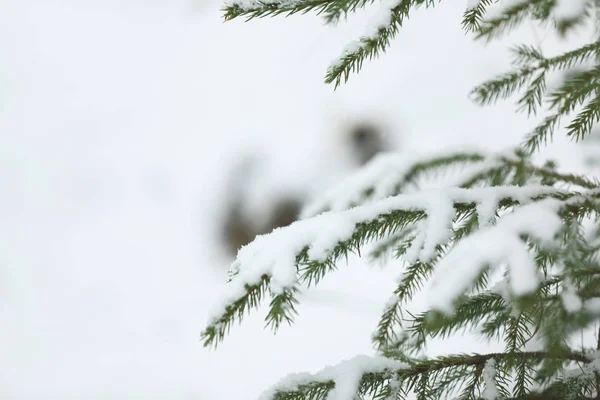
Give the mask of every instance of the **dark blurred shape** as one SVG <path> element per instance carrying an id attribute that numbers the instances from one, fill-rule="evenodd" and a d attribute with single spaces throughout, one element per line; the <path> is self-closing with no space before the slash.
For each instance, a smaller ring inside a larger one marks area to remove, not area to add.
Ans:
<path id="1" fill-rule="evenodd" d="M 227 248 L 228 252 L 235 255 L 238 249 L 242 246 L 252 241 L 256 235 L 257 229 L 254 222 L 249 217 L 244 208 L 245 194 L 246 183 L 255 171 L 256 161 L 253 157 L 245 157 L 235 168 L 229 180 L 226 197 L 228 203 L 225 207 L 221 228 L 222 239 Z"/>
<path id="2" fill-rule="evenodd" d="M 222 237 L 229 253 L 235 256 L 239 248 L 249 243 L 258 235 L 269 233 L 276 228 L 286 226 L 297 220 L 301 210 L 303 203 L 299 196 L 287 195 L 269 202 L 273 204 L 265 219 L 252 214 L 244 204 L 248 201 L 246 189 L 254 182 L 253 176 L 260 161 L 255 156 L 245 158 L 235 169 L 230 181 L 227 194 L 228 202 L 225 208 L 225 213 L 222 224 Z"/>
<path id="3" fill-rule="evenodd" d="M 278 227 L 286 226 L 297 220 L 303 205 L 299 198 L 292 198 L 290 197 L 281 199 L 276 203 L 272 213 L 272 215 L 268 223 L 263 229 L 264 233 L 267 233 Z"/>
<path id="4" fill-rule="evenodd" d="M 243 213 L 243 207 L 240 201 L 232 202 L 228 208 L 227 214 L 223 226 L 223 236 L 229 252 L 234 255 L 243 246 L 251 242 L 257 235 L 266 234 L 277 228 L 286 226 L 297 220 L 302 207 L 302 202 L 298 199 L 292 197 L 280 199 L 276 201 L 268 219 L 261 224 L 256 223 L 254 216 Z"/>
<path id="5" fill-rule="evenodd" d="M 242 208 L 239 202 L 232 202 L 227 209 L 227 214 L 223 224 L 223 238 L 228 250 L 231 254 L 235 254 L 239 248 L 251 242 L 257 234 L 257 230 L 256 228 L 242 211 Z"/>
<path id="6" fill-rule="evenodd" d="M 239 248 L 251 242 L 257 235 L 266 234 L 277 228 L 286 226 L 297 220 L 303 206 L 303 198 L 297 195 L 290 194 L 275 200 L 264 221 L 258 221 L 259 217 L 248 212 L 244 206 L 247 200 L 244 195 L 246 186 L 252 182 L 249 176 L 253 173 L 256 159 L 248 159 L 238 167 L 233 177 L 228 195 L 230 201 L 225 210 L 226 214 L 222 226 L 222 237 L 229 253 L 234 256 Z M 380 152 L 390 150 L 392 146 L 388 143 L 378 125 L 368 122 L 361 122 L 352 126 L 347 133 L 344 144 L 351 152 L 350 156 L 357 165 L 361 166 L 365 164 Z"/>
<path id="7" fill-rule="evenodd" d="M 349 136 L 355 161 L 360 165 L 364 165 L 374 156 L 378 153 L 384 151 L 389 150 L 390 146 L 385 139 L 381 130 L 377 125 L 367 122 L 360 122 L 351 127 Z"/>

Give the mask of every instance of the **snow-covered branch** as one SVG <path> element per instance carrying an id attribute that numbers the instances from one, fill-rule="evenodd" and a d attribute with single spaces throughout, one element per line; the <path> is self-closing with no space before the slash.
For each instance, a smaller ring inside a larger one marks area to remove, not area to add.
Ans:
<path id="1" fill-rule="evenodd" d="M 307 394 L 311 392 L 321 393 L 329 400 L 345 400 L 353 398 L 357 392 L 365 393 L 370 388 L 378 388 L 391 378 L 395 371 L 409 368 L 407 364 L 381 357 L 371 357 L 364 355 L 359 355 L 333 366 L 327 367 L 314 374 L 302 373 L 289 375 L 261 395 L 259 400 L 268 400 L 275 399 L 278 393 L 301 391 Z"/>
<path id="2" fill-rule="evenodd" d="M 499 221 L 496 225 L 480 229 L 457 244 L 437 265 L 432 280 L 432 289 L 436 296 L 428 296 L 429 304 L 432 309 L 452 314 L 456 299 L 467 290 L 487 266 L 508 265 L 511 289 L 513 294 L 520 296 L 533 292 L 542 280 L 532 253 L 525 247 L 521 237 L 527 234 L 530 238 L 550 245 L 562 227 L 562 219 L 557 215 L 562 203 L 554 198 L 519 207 Z"/>
<path id="3" fill-rule="evenodd" d="M 561 123 L 570 139 L 586 139 L 600 119 L 599 68 L 600 42 L 595 34 L 590 43 L 549 58 L 539 48 L 525 44 L 514 47 L 514 69 L 476 87 L 471 94 L 475 102 L 485 106 L 520 93 L 517 108 L 533 117 L 544 105 L 549 114 L 539 123 L 515 152 L 500 154 L 463 153 L 421 157 L 385 154 L 304 210 L 305 219 L 261 237 L 240 250 L 232 269 L 233 277 L 221 301 L 216 306 L 202 337 L 205 345 L 217 345 L 232 325 L 269 295 L 270 301 L 266 320 L 275 330 L 284 322 L 292 323 L 301 288 L 318 283 L 345 255 L 359 253 L 365 244 L 376 241 L 371 257 L 378 259 L 389 253 L 404 261 L 404 268 L 372 338 L 377 350 L 389 360 L 361 356 L 315 374 L 293 375 L 264 395 L 266 400 L 345 399 L 368 396 L 378 398 L 405 398 L 410 391 L 423 399 L 435 398 L 542 399 L 598 399 L 600 380 L 598 357 L 573 351 L 573 336 L 594 326 L 600 319 L 600 184 L 592 178 L 558 173 L 552 161 L 541 167 L 532 164 L 530 156 L 550 141 Z M 337 86 L 369 60 L 385 51 L 415 8 L 435 6 L 435 0 L 384 0 L 376 4 L 365 0 L 236 0 L 225 7 L 225 20 L 245 16 L 250 19 L 269 15 L 315 12 L 334 24 L 349 13 L 373 4 L 381 10 L 362 33 L 330 66 L 324 80 Z M 577 27 L 597 25 L 600 3 L 595 0 L 465 0 L 462 28 L 489 42 L 528 22 L 543 23 L 562 36 Z M 504 344 L 504 353 L 481 355 L 457 355 L 428 359 L 421 354 L 431 339 L 442 339 L 463 330 Z M 459 165 L 463 171 L 428 191 L 424 187 L 432 172 L 447 172 Z M 426 286 L 429 309 L 413 315 L 404 308 Z M 549 75 L 562 72 L 566 77 L 558 87 L 547 86 Z M 594 342 L 594 355 L 600 346 Z"/>
<path id="4" fill-rule="evenodd" d="M 294 294 L 303 282 L 314 283 L 335 266 L 336 261 L 371 240 L 380 238 L 418 224 L 420 232 L 412 242 L 407 254 L 410 262 L 426 263 L 435 256 L 438 246 L 448 244 L 453 238 L 453 225 L 457 210 L 476 212 L 480 221 L 492 221 L 498 207 L 529 203 L 538 198 L 550 195 L 565 195 L 565 192 L 549 186 L 532 186 L 526 187 L 508 186 L 499 187 L 466 189 L 456 188 L 423 191 L 412 194 L 395 196 L 344 211 L 324 213 L 310 219 L 298 221 L 287 227 L 277 229 L 270 234 L 258 237 L 251 243 L 240 250 L 232 268 L 236 273 L 210 318 L 208 327 L 203 335 L 207 344 L 214 344 L 221 339 L 234 319 L 240 318 L 248 308 L 257 306 L 268 288 L 273 297 L 268 318 L 275 328 L 284 320 L 291 321 L 296 301 Z M 511 227 L 510 220 L 501 227 Z"/>
<path id="5" fill-rule="evenodd" d="M 460 187 L 469 188 L 493 180 L 500 170 L 508 177 L 509 182 L 503 182 L 504 185 L 517 184 L 517 180 L 526 175 L 539 181 L 549 181 L 545 184 L 559 183 L 589 189 L 598 187 L 598 183 L 581 176 L 559 173 L 552 168 L 534 166 L 529 160 L 519 157 L 513 150 L 503 153 L 487 155 L 480 152 L 442 153 L 426 157 L 418 154 L 413 156 L 400 153 L 383 153 L 377 156 L 363 168 L 352 174 L 328 191 L 321 195 L 305 207 L 301 216 L 305 218 L 313 216 L 325 211 L 341 211 L 362 204 L 402 193 L 410 193 L 418 190 L 422 180 L 441 170 L 445 173 L 438 186 L 445 187 Z M 448 169 L 455 169 L 454 173 L 448 176 Z"/>
<path id="6" fill-rule="evenodd" d="M 416 185 L 420 177 L 442 167 L 451 167 L 458 164 L 464 164 L 481 163 L 485 157 L 479 153 L 472 152 L 468 153 L 448 153 L 425 157 L 421 155 L 414 155 L 392 152 L 394 153 L 382 153 L 374 157 L 367 165 L 340 182 L 330 190 L 322 194 L 314 201 L 306 206 L 302 213 L 303 218 L 313 216 L 325 211 L 341 211 L 366 202 L 370 200 L 376 200 L 401 193 L 406 193 L 406 189 L 411 189 L 410 185 Z"/>
<path id="7" fill-rule="evenodd" d="M 499 393 L 495 383 L 496 365 L 520 362 L 539 361 L 550 358 L 566 362 L 578 362 L 588 368 L 592 368 L 596 358 L 587 354 L 572 352 L 558 356 L 539 352 L 472 354 L 453 355 L 410 363 L 400 362 L 381 357 L 358 356 L 322 370 L 314 374 L 304 373 L 290 374 L 261 395 L 259 400 L 269 400 L 302 398 L 336 400 L 344 400 L 354 398 L 355 394 L 359 393 L 377 398 L 390 398 L 405 385 L 413 386 L 418 382 L 423 380 L 428 381 L 432 375 L 443 381 L 444 385 L 434 384 L 428 389 L 430 396 L 436 395 L 440 398 L 463 376 L 459 374 L 452 374 L 453 369 L 459 367 L 467 371 L 479 371 L 483 376 L 482 382 L 478 382 L 474 389 L 483 389 L 484 399 L 495 399 L 494 395 Z"/>

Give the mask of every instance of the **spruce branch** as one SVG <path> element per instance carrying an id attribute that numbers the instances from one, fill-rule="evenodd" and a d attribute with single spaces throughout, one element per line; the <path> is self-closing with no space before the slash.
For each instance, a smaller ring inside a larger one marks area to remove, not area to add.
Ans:
<path id="1" fill-rule="evenodd" d="M 352 235 L 346 240 L 340 241 L 337 244 L 326 258 L 322 260 L 314 260 L 310 259 L 307 249 L 301 253 L 299 261 L 300 280 L 310 286 L 318 284 L 327 272 L 334 270 L 337 261 L 348 256 L 351 252 L 360 255 L 360 249 L 363 244 L 373 241 L 402 230 L 426 217 L 426 213 L 421 210 L 395 210 L 388 213 L 380 214 L 377 218 L 357 224 L 356 229 Z"/>
<path id="2" fill-rule="evenodd" d="M 421 210 L 410 201 L 411 207 L 407 209 L 397 209 L 379 214 L 372 218 L 357 222 L 353 231 L 347 237 L 340 240 L 330 249 L 326 251 L 323 257 L 311 258 L 310 254 L 311 248 L 308 242 L 295 257 L 295 265 L 298 275 L 295 285 L 301 283 L 309 285 L 317 284 L 325 274 L 335 268 L 336 262 L 352 253 L 360 253 L 360 248 L 366 243 L 377 240 L 404 229 L 428 217 L 428 211 L 425 204 Z M 257 307 L 270 283 L 271 273 L 264 273 L 259 282 L 243 282 L 244 292 L 236 295 L 235 300 L 228 304 L 216 319 L 211 322 L 202 335 L 205 345 L 215 345 L 223 339 L 225 334 L 234 320 L 240 320 L 246 311 Z M 291 322 L 295 311 L 294 285 L 275 295 L 268 316 L 268 322 L 276 329 L 282 321 Z M 471 202 L 458 201 L 453 204 L 455 211 L 462 214 L 476 211 L 477 201 Z M 526 188 L 515 188 L 530 194 L 535 199 L 552 194 L 559 195 L 560 191 L 550 188 L 539 189 L 532 191 Z M 497 207 L 501 208 L 518 204 L 517 198 L 505 197 L 498 200 Z M 329 216 L 325 214 L 320 217 L 315 217 L 313 221 L 307 220 L 306 225 L 313 224 L 320 232 L 323 228 L 318 218 L 325 219 Z M 344 213 L 357 214 L 374 206 L 367 205 L 336 214 L 340 216 Z M 381 204 L 400 202 L 411 198 L 399 196 L 381 201 Z M 435 243 L 432 256 L 439 255 L 439 248 L 447 243 Z M 469 193 L 469 189 L 448 189 L 456 191 L 461 197 Z M 282 234 L 294 231 L 295 225 L 281 229 Z M 243 277 L 239 273 L 229 285 L 240 281 Z M 428 264 L 431 260 L 420 260 Z M 333 219 L 332 223 L 336 223 L 338 219 Z"/>
<path id="3" fill-rule="evenodd" d="M 337 192 L 312 211 L 334 210 L 263 236 L 241 250 L 229 281 L 231 292 L 201 335 L 205 346 L 217 346 L 234 323 L 261 304 L 268 292 L 270 299 L 265 323 L 275 331 L 285 322 L 292 324 L 298 302 L 296 296 L 301 286 L 317 286 L 325 275 L 337 269 L 339 261 L 353 253 L 359 255 L 366 244 L 377 243 L 370 256 L 376 259 L 391 252 L 406 263 L 404 271 L 371 339 L 385 361 L 366 368 L 358 362 L 359 379 L 350 386 L 357 398 L 404 399 L 411 393 L 424 400 L 443 398 L 455 393 L 468 400 L 495 395 L 508 399 L 599 399 L 598 355 L 573 351 L 568 340 L 575 333 L 600 321 L 600 229 L 584 233 L 584 223 L 598 224 L 600 220 L 600 182 L 584 176 L 559 173 L 551 162 L 539 168 L 528 156 L 548 142 L 564 120 L 567 135 L 577 141 L 586 138 L 600 119 L 600 41 L 596 41 L 548 59 L 533 46 L 521 45 L 513 48 L 514 69 L 475 88 L 471 94 L 476 103 L 484 106 L 519 93 L 516 109 L 534 116 L 544 105 L 549 113 L 525 139 L 524 150 L 492 157 L 474 153 L 451 154 L 407 164 L 380 161 L 354 185 L 344 186 L 344 197 Z M 493 0 L 479 0 L 463 14 L 462 27 L 486 42 L 503 35 L 527 20 L 549 23 L 561 35 L 599 14 L 600 0 L 587 2 L 582 12 L 566 19 L 555 16 L 556 0 L 520 0 L 489 19 L 486 13 Z M 364 61 L 384 53 L 415 7 L 433 5 L 435 0 L 397 0 L 388 6 L 389 16 L 372 35 L 364 36 L 329 68 L 325 80 L 337 87 L 362 68 Z M 373 0 L 238 0 L 224 8 L 226 20 L 244 16 L 248 19 L 273 15 L 315 12 L 334 24 L 349 13 L 373 4 Z M 504 353 L 443 356 L 431 359 L 416 359 L 431 338 L 445 339 L 464 329 L 504 344 Z M 273 399 L 324 399 L 340 388 L 336 367 L 323 374 L 295 380 L 270 393 Z M 419 187 L 426 175 L 444 171 L 453 165 L 465 168 L 450 188 L 424 194 L 405 194 Z M 434 286 L 440 279 L 454 283 L 445 294 L 428 299 L 432 308 L 414 316 L 405 305 L 430 280 Z M 575 68 L 582 69 L 553 90 L 546 87 L 547 74 Z M 495 287 L 489 288 L 493 268 L 504 268 L 504 278 Z M 533 340 L 543 351 L 527 352 Z M 577 363 L 578 374 L 568 372 Z"/>
<path id="4" fill-rule="evenodd" d="M 495 293 L 487 292 L 472 296 L 466 296 L 457 303 L 455 314 L 461 318 L 452 317 L 448 317 L 433 311 L 427 311 L 418 315 L 411 321 L 410 328 L 410 335 L 415 337 L 446 338 L 460 330 L 468 328 L 475 329 L 478 325 L 482 324 L 500 314 L 508 314 L 510 310 L 502 297 Z"/>
<path id="5" fill-rule="evenodd" d="M 506 33 L 514 29 L 519 25 L 527 18 L 532 16 L 537 8 L 547 6 L 553 2 L 553 0 L 523 0 L 525 1 L 520 1 L 508 7 L 497 17 L 484 21 L 480 26 L 476 35 L 476 39 L 482 39 L 488 42 L 492 40 L 500 37 Z"/>
<path id="6" fill-rule="evenodd" d="M 338 22 L 341 18 L 346 18 L 347 14 L 351 12 L 354 12 L 358 9 L 364 8 L 368 4 L 374 3 L 374 0 L 337 0 L 332 2 L 332 4 L 323 12 L 325 20 L 327 24 L 334 24 Z"/>
<path id="7" fill-rule="evenodd" d="M 535 73 L 541 74 L 556 70 L 563 70 L 570 69 L 587 61 L 592 58 L 596 59 L 600 58 L 600 40 L 586 45 L 572 51 L 566 52 L 558 56 L 550 58 L 544 58 L 538 50 L 526 45 L 518 46 L 513 49 L 514 59 L 514 63 L 520 67 L 517 70 L 506 73 L 498 77 L 483 83 L 472 90 L 471 95 L 476 103 L 482 105 L 486 105 L 494 103 L 501 99 L 505 99 L 509 97 L 528 82 Z M 590 77 L 584 75 L 579 79 L 585 79 Z M 590 71 L 591 76 L 595 68 Z"/>
<path id="8" fill-rule="evenodd" d="M 377 350 L 381 352 L 385 355 L 388 355 L 391 347 L 397 345 L 394 343 L 400 340 L 395 330 L 402 325 L 403 313 L 403 307 L 413 296 L 415 292 L 421 288 L 424 281 L 430 277 L 434 267 L 434 263 L 428 263 L 416 262 L 407 267 L 400 282 L 395 290 L 393 295 L 384 309 L 376 330 L 372 337 L 372 340 Z"/>
<path id="9" fill-rule="evenodd" d="M 531 79 L 531 77 L 537 70 L 536 68 L 528 67 L 522 67 L 516 71 L 507 73 L 496 78 L 488 81 L 477 87 L 471 92 L 471 96 L 476 103 L 480 105 L 488 105 L 496 102 L 500 99 L 506 99 L 511 96 Z"/>
<path id="10" fill-rule="evenodd" d="M 558 126 L 560 121 L 560 115 L 556 114 L 544 118 L 543 122 L 534 129 L 531 133 L 526 136 L 523 146 L 528 152 L 532 154 L 539 150 L 543 146 L 548 145 L 549 139 L 551 140 L 554 132 Z"/>
<path id="11" fill-rule="evenodd" d="M 550 108 L 557 110 L 554 114 L 546 118 L 544 122 L 536 128 L 532 134 L 526 139 L 525 146 L 529 152 L 537 151 L 541 144 L 547 143 L 547 137 L 552 135 L 560 120 L 566 116 L 590 97 L 595 96 L 577 116 L 572 121 L 567 127 L 567 136 L 571 137 L 578 141 L 583 139 L 586 135 L 590 133 L 594 125 L 600 118 L 600 66 L 596 66 L 589 70 L 578 74 L 574 77 L 568 80 L 559 88 L 548 96 L 549 104 Z"/>
<path id="12" fill-rule="evenodd" d="M 528 397 L 532 384 L 534 380 L 533 375 L 533 369 L 531 365 L 530 360 L 523 359 L 521 360 L 515 360 L 511 362 L 511 365 L 514 365 L 515 376 L 514 380 L 513 395 L 518 399 L 524 399 Z"/>
<path id="13" fill-rule="evenodd" d="M 269 307 L 269 311 L 266 318 L 266 326 L 271 326 L 272 330 L 276 331 L 284 321 L 291 325 L 293 321 L 293 316 L 297 314 L 295 307 L 298 303 L 298 301 L 294 295 L 298 289 L 294 288 L 292 289 L 287 289 L 281 294 L 272 297 Z"/>
<path id="14" fill-rule="evenodd" d="M 576 73 L 568 79 L 556 90 L 549 94 L 549 107 L 558 109 L 560 114 L 566 115 L 567 113 L 571 112 L 577 107 L 584 103 L 586 99 L 600 91 L 600 64 L 588 70 Z"/>
<path id="15" fill-rule="evenodd" d="M 390 236 L 381 240 L 376 244 L 374 248 L 369 254 L 369 258 L 373 261 L 377 261 L 383 259 L 393 251 L 393 250 L 406 248 L 409 246 L 408 242 L 415 238 L 408 239 L 408 236 L 414 231 L 411 229 L 407 229 L 394 234 L 388 235 Z M 395 258 L 401 257 L 400 256 L 397 251 L 395 255 Z M 402 242 L 405 243 L 398 244 Z"/>
<path id="16" fill-rule="evenodd" d="M 363 168 L 309 206 L 303 212 L 303 217 L 311 217 L 327 211 L 338 211 L 351 208 L 368 202 L 372 200 L 377 200 L 407 192 L 409 188 L 418 188 L 421 180 L 428 175 L 434 175 L 448 168 L 465 168 L 487 160 L 485 155 L 474 152 L 460 152 L 421 158 L 417 161 L 407 160 L 406 154 L 384 154 L 377 157 Z M 489 161 L 493 161 L 497 156 L 490 156 Z"/>
<path id="17" fill-rule="evenodd" d="M 431 395 L 441 392 L 445 389 L 436 384 L 431 391 L 431 381 L 440 381 L 447 385 L 456 385 L 459 380 L 469 375 L 473 376 L 473 372 L 482 371 L 486 363 L 490 360 L 494 360 L 499 364 L 515 365 L 517 370 L 522 369 L 521 366 L 539 362 L 546 359 L 556 359 L 560 361 L 574 361 L 587 364 L 593 361 L 583 353 L 571 352 L 564 354 L 559 357 L 543 352 L 492 353 L 486 354 L 463 354 L 444 356 L 432 359 L 422 360 L 393 371 L 386 369 L 380 372 L 367 372 L 362 374 L 356 393 L 375 395 L 392 392 L 390 385 L 394 382 L 403 386 L 426 398 Z M 326 399 L 329 392 L 336 388 L 336 378 L 320 380 L 318 372 L 315 377 L 311 376 L 307 382 L 298 384 L 295 389 L 287 389 L 277 390 L 277 384 L 273 390 L 272 399 L 313 399 L 317 400 Z M 478 379 L 472 390 L 478 389 L 481 383 Z M 521 393 L 517 390 L 515 394 L 521 398 Z M 525 390 L 522 395 L 527 396 L 529 391 Z"/>
<path id="18" fill-rule="evenodd" d="M 590 60 L 596 60 L 600 59 L 600 41 L 595 41 L 580 47 L 571 51 L 566 52 L 558 56 L 541 60 L 539 64 L 539 68 L 546 68 L 550 70 L 566 70 L 571 69 Z"/>
<path id="19" fill-rule="evenodd" d="M 416 3 L 423 3 L 423 1 L 415 0 L 400 0 L 398 4 L 390 10 L 390 20 L 387 26 L 378 27 L 377 32 L 374 36 L 364 36 L 359 39 L 357 44 L 350 49 L 345 51 L 338 61 L 331 65 L 328 70 L 325 77 L 325 83 L 334 83 L 334 89 L 338 87 L 342 82 L 346 83 L 351 73 L 355 73 L 361 70 L 364 61 L 368 59 L 370 60 L 378 56 L 380 52 L 384 52 L 389 46 L 391 41 L 397 34 L 404 21 L 408 16 L 412 6 Z"/>
<path id="20" fill-rule="evenodd" d="M 240 17 L 246 17 L 246 21 L 256 18 L 281 15 L 290 16 L 298 13 L 303 14 L 310 12 L 314 12 L 318 15 L 323 15 L 327 24 L 334 24 L 349 13 L 365 7 L 368 4 L 373 3 L 373 0 L 263 0 L 265 1 L 257 0 L 248 5 L 243 2 L 235 2 L 223 8 L 225 22 Z"/>
<path id="21" fill-rule="evenodd" d="M 542 54 L 541 50 L 530 45 L 522 44 L 509 48 L 513 55 L 513 64 L 520 66 L 526 66 L 538 62 L 543 62 L 545 58 Z"/>
<path id="22" fill-rule="evenodd" d="M 424 283 L 431 275 L 435 266 L 436 262 L 443 258 L 450 246 L 441 245 L 436 248 L 436 256 L 429 262 L 416 262 L 409 265 L 403 273 L 399 283 L 392 296 L 385 307 L 375 332 L 371 338 L 377 350 L 381 352 L 385 355 L 395 346 L 399 339 L 396 330 L 403 325 L 402 321 L 404 317 L 402 311 L 404 307 L 413 297 L 416 292 L 422 288 Z M 454 230 L 453 239 L 455 243 L 459 241 L 475 228 L 478 220 L 476 211 L 472 209 L 464 209 L 458 211 L 457 222 L 463 225 Z M 399 258 L 405 255 L 405 254 L 415 238 L 414 236 L 398 247 L 396 257 Z"/>
<path id="23" fill-rule="evenodd" d="M 533 78 L 528 88 L 523 96 L 519 99 L 518 103 L 518 111 L 527 111 L 527 115 L 536 114 L 537 109 L 542 105 L 543 95 L 546 89 L 546 76 L 545 71 L 537 74 L 536 78 Z"/>
<path id="24" fill-rule="evenodd" d="M 238 3 L 233 3 L 224 7 L 222 11 L 224 12 L 224 20 L 229 21 L 242 16 L 246 17 L 246 21 L 256 18 L 260 18 L 270 16 L 275 16 L 283 14 L 287 16 L 299 13 L 304 14 L 313 10 L 318 14 L 325 12 L 336 0 L 313 0 L 291 1 L 287 0 L 263 1 L 257 0 L 252 2 L 252 5 L 247 5 L 242 2 Z"/>
<path id="25" fill-rule="evenodd" d="M 414 163 L 407 171 L 404 175 L 401 181 L 396 184 L 393 194 L 397 194 L 402 193 L 405 188 L 410 184 L 418 184 L 420 178 L 427 174 L 435 173 L 435 171 L 458 166 L 466 166 L 481 162 L 487 158 L 483 155 L 478 153 L 456 153 L 448 155 L 434 158 Z"/>
<path id="26" fill-rule="evenodd" d="M 258 306 L 267 289 L 270 277 L 267 275 L 263 275 L 258 283 L 253 285 L 245 284 L 246 294 L 244 297 L 236 299 L 235 301 L 227 305 L 223 314 L 218 320 L 212 323 L 202 332 L 201 337 L 204 347 L 215 346 L 224 339 L 225 336 L 229 331 L 234 320 L 241 322 L 245 314 L 249 308 Z"/>
<path id="27" fill-rule="evenodd" d="M 470 32 L 474 32 L 480 29 L 480 25 L 482 21 L 488 6 L 492 4 L 494 0 L 481 0 L 476 7 L 470 8 L 465 11 L 463 15 L 462 25 L 464 30 Z"/>
<path id="28" fill-rule="evenodd" d="M 348 180 L 352 185 L 342 184 L 308 207 L 303 213 L 305 217 L 316 215 L 329 210 L 339 211 L 372 201 L 418 189 L 423 178 L 448 168 L 463 168 L 466 172 L 453 182 L 456 187 L 473 188 L 478 186 L 495 186 L 514 185 L 523 186 L 525 183 L 540 179 L 545 185 L 564 184 L 590 189 L 598 187 L 599 183 L 588 178 L 572 174 L 561 174 L 548 165 L 540 167 L 533 165 L 526 154 L 484 156 L 476 153 L 459 153 L 440 156 L 412 164 L 408 167 L 403 163 L 394 162 L 397 156 L 401 161 L 402 156 L 391 154 L 374 162 Z"/>
<path id="29" fill-rule="evenodd" d="M 567 132 L 567 136 L 573 138 L 577 141 L 581 140 L 592 131 L 592 129 L 597 122 L 600 121 L 600 86 L 596 91 L 596 96 L 586 104 L 583 110 L 574 118 L 570 124 L 566 126 Z"/>
<path id="30" fill-rule="evenodd" d="M 570 69 L 593 58 L 598 60 L 600 56 L 600 41 L 594 42 L 552 58 L 544 58 L 540 51 L 530 46 L 522 45 L 513 49 L 515 70 L 483 83 L 472 90 L 471 96 L 478 105 L 488 105 L 511 96 L 527 84 L 528 88 L 517 103 L 518 111 L 525 111 L 529 114 L 535 114 L 546 98 L 551 114 L 526 137 L 524 148 L 530 153 L 537 151 L 542 145 L 546 145 L 561 121 L 577 107 L 589 100 L 585 108 L 571 122 L 567 127 L 567 135 L 577 140 L 583 139 L 591 130 L 600 117 L 600 111 L 598 111 L 600 87 L 599 69 L 598 65 L 578 74 L 564 82 L 562 86 L 550 93 L 546 93 L 545 77 L 549 71 Z M 522 3 L 517 8 L 525 13 L 527 3 Z"/>

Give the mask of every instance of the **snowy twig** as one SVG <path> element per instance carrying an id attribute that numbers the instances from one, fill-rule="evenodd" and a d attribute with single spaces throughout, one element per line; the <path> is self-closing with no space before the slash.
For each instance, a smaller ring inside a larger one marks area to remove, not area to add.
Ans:
<path id="1" fill-rule="evenodd" d="M 538 167 L 513 152 L 488 155 L 475 152 L 455 152 L 426 157 L 418 155 L 413 157 L 400 153 L 384 153 L 377 156 L 363 168 L 348 177 L 305 207 L 302 213 L 303 218 L 314 216 L 326 211 L 342 211 L 361 204 L 418 189 L 420 181 L 423 177 L 429 175 L 442 168 L 447 169 L 454 166 L 463 166 L 464 171 L 444 183 L 443 187 L 458 187 L 469 188 L 491 179 L 500 172 L 507 175 L 513 174 L 514 184 L 523 177 L 536 178 L 548 184 L 560 183 L 588 189 L 598 188 L 599 183 L 579 175 L 560 173 L 549 167 Z"/>
<path id="2" fill-rule="evenodd" d="M 381 395 L 390 391 L 390 386 L 394 381 L 407 382 L 424 375 L 435 374 L 457 367 L 475 368 L 481 371 L 492 361 L 496 363 L 517 362 L 551 359 L 589 363 L 594 360 L 582 353 L 572 352 L 558 356 L 542 352 L 520 352 L 512 353 L 470 354 L 453 355 L 407 364 L 379 357 L 374 358 L 365 356 L 359 356 L 323 370 L 314 374 L 294 374 L 285 378 L 261 395 L 260 400 L 297 398 L 293 395 L 313 395 L 312 399 L 343 400 L 351 398 L 356 393 L 375 395 Z M 441 392 L 445 388 L 437 388 Z"/>
<path id="3" fill-rule="evenodd" d="M 453 188 L 426 191 L 413 194 L 396 196 L 345 211 L 325 213 L 310 219 L 298 221 L 288 227 L 277 229 L 268 235 L 258 237 L 250 244 L 241 249 L 233 268 L 239 271 L 228 285 L 228 291 L 212 315 L 207 329 L 203 334 L 206 344 L 215 344 L 222 339 L 234 319 L 239 319 L 248 308 L 257 306 L 268 287 L 273 297 L 268 318 L 273 327 L 277 328 L 282 321 L 291 321 L 295 302 L 294 292 L 301 282 L 316 283 L 328 271 L 335 268 L 335 261 L 353 251 L 358 251 L 362 244 L 400 230 L 422 220 L 426 222 L 422 245 L 413 245 L 415 261 L 427 262 L 435 256 L 437 247 L 448 242 L 452 236 L 451 226 L 455 216 L 455 211 L 476 210 L 495 210 L 497 206 L 529 203 L 536 198 L 552 195 L 565 195 L 566 192 L 547 186 L 503 187 L 468 189 Z M 490 220 L 490 215 L 478 215 L 483 220 Z M 482 207 L 487 202 L 496 205 Z"/>

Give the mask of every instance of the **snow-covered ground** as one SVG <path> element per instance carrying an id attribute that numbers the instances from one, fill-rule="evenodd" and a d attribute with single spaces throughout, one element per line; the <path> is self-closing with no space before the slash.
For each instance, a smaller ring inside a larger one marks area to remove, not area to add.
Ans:
<path id="1" fill-rule="evenodd" d="M 256 313 L 237 328 L 216 352 L 202 348 L 198 338 L 213 300 L 222 288 L 228 263 L 215 234 L 227 176 L 236 158 L 257 150 L 271 163 L 270 187 L 319 191 L 343 175 L 345 166 L 338 130 L 347 121 L 374 114 L 388 123 L 403 152 L 465 146 L 497 150 L 515 144 L 535 122 L 514 113 L 511 101 L 481 110 L 466 98 L 470 87 L 509 67 L 504 43 L 484 48 L 462 33 L 459 21 L 466 2 L 447 2 L 432 10 L 419 10 L 406 25 L 385 56 L 366 64 L 362 72 L 336 91 L 322 83 L 326 67 L 349 41 L 358 38 L 370 16 L 364 14 L 336 27 L 326 27 L 314 15 L 223 23 L 216 0 L 0 0 L 0 399 L 251 399 L 288 372 L 310 371 L 371 350 L 370 335 L 399 270 L 368 269 L 355 259 L 305 299 L 296 324 L 274 336 L 263 328 L 262 314 Z M 529 26 L 520 31 L 520 36 L 551 42 Z M 578 167 L 577 157 L 564 157 L 566 169 Z M 554 146 L 553 156 L 572 152 L 564 146 Z"/>

